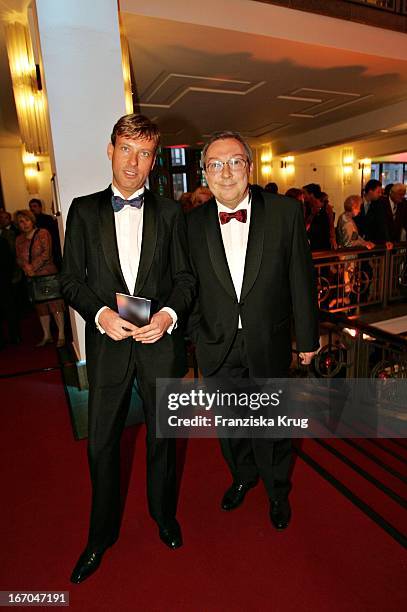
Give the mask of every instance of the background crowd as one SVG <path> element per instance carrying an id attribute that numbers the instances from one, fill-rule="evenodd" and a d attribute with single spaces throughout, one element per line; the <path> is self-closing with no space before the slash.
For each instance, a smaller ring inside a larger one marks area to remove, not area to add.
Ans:
<path id="1" fill-rule="evenodd" d="M 21 341 L 21 333 L 20 320 L 33 306 L 39 318 L 43 335 L 37 347 L 53 342 L 51 328 L 51 317 L 53 318 L 57 332 L 57 346 L 62 347 L 65 342 L 64 302 L 60 295 L 50 294 L 50 299 L 35 300 L 34 279 L 41 277 L 49 279 L 56 278 L 62 261 L 58 227 L 54 217 L 43 213 L 41 200 L 35 198 L 30 200 L 28 209 L 18 210 L 13 217 L 5 210 L 0 210 L 0 287 L 1 291 L 0 306 L 0 348 L 4 347 L 6 343 L 17 344 Z"/>
<path id="2" fill-rule="evenodd" d="M 291 187 L 283 194 L 302 202 L 305 224 L 311 251 L 336 250 L 340 248 L 360 248 L 373 249 L 376 245 L 390 249 L 397 243 L 407 240 L 407 212 L 406 185 L 399 183 L 383 186 L 380 181 L 372 179 L 365 184 L 362 196 L 353 193 L 345 199 L 342 212 L 337 216 L 329 200 L 329 195 L 322 191 L 320 184 L 311 183 L 301 187 Z M 13 218 L 5 209 L 0 209 L 0 349 L 8 342 L 16 344 L 21 341 L 20 320 L 30 308 L 29 292 L 27 288 L 31 277 L 49 276 L 58 273 L 62 260 L 58 226 L 54 217 L 43 212 L 41 200 L 34 198 L 29 201 L 29 209 L 16 211 Z M 54 321 L 57 334 L 57 346 L 62 346 L 65 342 L 64 302 L 60 297 L 32 304 L 38 315 L 43 335 L 37 347 L 53 342 L 51 321 Z M 213 197 L 208 187 L 200 186 L 193 192 L 185 192 L 179 200 L 185 214 L 204 204 Z M 253 184 L 250 189 L 279 194 L 278 184 L 272 182 L 263 187 Z"/>
<path id="3" fill-rule="evenodd" d="M 363 195 L 351 194 L 344 201 L 343 210 L 337 218 L 333 208 L 329 201 L 329 195 L 321 190 L 321 186 L 313 182 L 300 188 L 291 186 L 284 194 L 301 202 L 304 213 L 304 218 L 311 251 L 332 250 L 343 248 L 363 247 L 370 249 L 377 245 L 392 248 L 395 243 L 406 240 L 407 228 L 407 213 L 406 184 L 388 184 L 384 189 L 380 181 L 371 178 L 366 184 L 363 190 Z M 207 187 L 198 187 L 193 193 L 185 192 L 179 201 L 185 213 L 206 202 L 213 196 Z M 258 185 L 252 185 L 250 189 L 279 194 L 277 183 L 267 183 L 264 188 Z"/>

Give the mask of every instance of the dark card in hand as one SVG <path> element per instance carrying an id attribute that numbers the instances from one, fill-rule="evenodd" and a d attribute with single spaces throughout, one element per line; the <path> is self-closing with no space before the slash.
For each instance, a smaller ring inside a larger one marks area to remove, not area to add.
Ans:
<path id="1" fill-rule="evenodd" d="M 116 297 L 119 315 L 124 319 L 139 327 L 141 327 L 148 324 L 150 320 L 151 306 L 151 300 L 139 297 L 132 296 L 120 293 L 116 293 Z"/>

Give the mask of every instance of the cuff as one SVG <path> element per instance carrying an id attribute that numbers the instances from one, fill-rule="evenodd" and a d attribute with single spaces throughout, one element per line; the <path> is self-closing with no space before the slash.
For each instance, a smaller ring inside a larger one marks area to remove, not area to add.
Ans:
<path id="1" fill-rule="evenodd" d="M 177 321 L 178 319 L 177 315 L 173 309 L 169 307 L 164 307 L 160 310 L 166 312 L 171 316 L 173 322 L 167 330 L 167 334 L 171 334 L 174 329 L 176 329 L 177 325 Z"/>
<path id="2" fill-rule="evenodd" d="M 103 328 L 99 325 L 99 317 L 103 310 L 110 308 L 106 306 L 101 307 L 96 314 L 95 319 L 95 323 L 96 327 L 101 334 L 105 334 L 105 332 Z"/>

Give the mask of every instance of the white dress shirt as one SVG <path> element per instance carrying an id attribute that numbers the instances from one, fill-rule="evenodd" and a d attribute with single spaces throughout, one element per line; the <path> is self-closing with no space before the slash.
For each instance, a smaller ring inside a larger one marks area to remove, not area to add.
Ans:
<path id="1" fill-rule="evenodd" d="M 394 202 L 393 201 L 391 197 L 389 195 L 389 200 L 391 208 L 393 219 L 395 219 L 397 210 L 397 204 Z"/>
<path id="2" fill-rule="evenodd" d="M 367 215 L 368 211 L 370 207 L 371 202 L 370 202 L 366 200 L 365 199 L 363 203 L 365 215 Z"/>
<path id="3" fill-rule="evenodd" d="M 393 218 L 395 221 L 397 210 L 397 204 L 394 202 L 393 201 L 389 195 L 389 199 L 391 207 Z M 401 230 L 400 241 L 405 241 L 406 239 L 406 231 L 404 227 L 403 226 Z"/>
<path id="4" fill-rule="evenodd" d="M 121 269 L 128 288 L 131 295 L 133 295 L 139 266 L 142 240 L 143 220 L 143 206 L 139 208 L 126 205 L 119 211 L 114 213 L 115 226 L 118 250 Z M 128 198 L 123 198 L 123 196 L 116 187 L 112 185 L 113 196 L 118 196 L 124 199 L 132 199 L 144 193 L 144 187 L 136 191 Z"/>
<path id="5" fill-rule="evenodd" d="M 250 202 L 250 195 L 248 194 L 237 207 L 233 210 L 223 205 L 217 200 L 218 212 L 225 212 L 229 213 L 238 211 L 243 209 L 247 211 L 247 221 L 244 223 L 232 218 L 228 223 L 220 224 L 221 233 L 227 261 L 232 280 L 238 300 L 240 300 L 241 291 L 243 282 L 247 247 L 250 224 L 251 209 Z M 238 327 L 242 328 L 240 315 Z"/>
<path id="6" fill-rule="evenodd" d="M 119 211 L 114 213 L 115 226 L 120 266 L 126 283 L 131 295 L 133 295 L 139 267 L 141 252 L 143 225 L 143 213 L 144 205 L 140 208 L 128 205 L 126 205 Z M 118 196 L 126 200 L 132 199 L 144 193 L 144 186 L 132 194 L 129 198 L 125 198 L 115 186 L 111 185 L 112 191 L 114 196 Z M 167 329 L 168 333 L 171 333 L 175 326 L 177 321 L 177 316 L 174 310 L 165 306 L 162 310 L 167 312 L 171 317 L 174 323 Z M 104 305 L 97 313 L 95 317 L 95 322 L 98 329 L 101 333 L 105 333 L 98 323 L 99 317 L 102 311 L 108 307 Z"/>

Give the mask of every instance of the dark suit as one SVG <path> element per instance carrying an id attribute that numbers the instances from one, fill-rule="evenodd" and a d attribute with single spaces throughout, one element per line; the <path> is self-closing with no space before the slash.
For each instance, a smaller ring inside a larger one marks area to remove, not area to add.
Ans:
<path id="1" fill-rule="evenodd" d="M 396 205 L 396 210 L 395 215 L 393 215 L 392 206 L 389 198 L 383 198 L 383 204 L 385 211 L 387 226 L 391 242 L 400 242 L 403 228 L 407 233 L 407 201 L 404 199 Z"/>
<path id="2" fill-rule="evenodd" d="M 229 270 L 222 239 L 216 202 L 213 198 L 205 205 L 191 212 L 187 219 L 191 262 L 198 284 L 198 299 L 190 322 L 191 335 L 195 341 L 198 364 L 204 376 L 247 377 L 267 378 L 272 377 L 286 377 L 291 360 L 291 314 L 295 315 L 297 350 L 309 352 L 316 350 L 319 345 L 317 297 L 310 251 L 306 235 L 302 209 L 299 202 L 283 196 L 253 192 L 250 224 L 241 297 L 237 297 Z M 257 479 L 259 472 L 264 481 L 271 499 L 288 495 L 289 441 L 280 441 L 274 450 L 272 440 L 237 440 L 223 439 L 220 444 L 235 481 L 249 482 Z M 242 331 L 238 332 L 239 314 L 242 322 Z"/>
<path id="3" fill-rule="evenodd" d="M 386 218 L 385 206 L 382 198 L 371 202 L 367 214 L 365 211 L 365 204 L 363 201 L 360 212 L 354 219 L 358 228 L 359 234 L 366 240 L 376 243 L 391 241 L 390 235 Z"/>
<path id="4" fill-rule="evenodd" d="M 70 208 L 67 223 L 61 280 L 65 297 L 86 321 L 86 354 L 89 385 L 89 460 L 93 490 L 91 522 L 88 546 L 91 550 L 102 551 L 117 538 L 120 518 L 119 463 L 119 443 L 127 414 L 133 381 L 136 375 L 143 404 L 147 429 L 147 486 L 150 513 L 159 525 L 164 526 L 175 517 L 176 506 L 175 483 L 175 440 L 155 439 L 155 378 L 183 376 L 187 370 L 183 334 L 183 323 L 193 297 L 194 281 L 190 271 L 187 254 L 185 223 L 181 209 L 175 202 L 157 196 L 146 190 L 143 208 L 143 231 L 140 261 L 135 289 L 127 287 L 120 266 L 111 198 L 112 194 L 110 187 L 104 191 L 75 199 Z M 156 300 L 158 310 L 165 306 L 172 308 L 178 315 L 178 327 L 154 344 L 140 344 L 130 338 L 117 342 L 97 330 L 94 319 L 96 314 L 103 305 L 117 311 L 115 292 L 132 294 Z"/>

